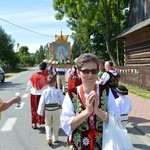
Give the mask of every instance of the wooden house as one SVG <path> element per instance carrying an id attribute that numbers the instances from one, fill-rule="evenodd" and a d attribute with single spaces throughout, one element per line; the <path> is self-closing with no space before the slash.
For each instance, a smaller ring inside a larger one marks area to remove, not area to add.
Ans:
<path id="1" fill-rule="evenodd" d="M 122 33 L 116 37 L 117 40 L 123 42 L 125 47 L 124 51 L 125 57 L 125 61 L 124 59 L 125 64 L 123 65 L 128 66 L 150 66 L 150 0 L 135 0 L 131 2 L 131 4 L 129 14 L 128 25 L 128 29 L 127 29 Z"/>

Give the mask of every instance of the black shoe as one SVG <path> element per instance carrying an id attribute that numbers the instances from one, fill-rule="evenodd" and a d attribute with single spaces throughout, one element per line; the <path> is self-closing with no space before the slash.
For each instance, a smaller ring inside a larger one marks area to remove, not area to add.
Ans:
<path id="1" fill-rule="evenodd" d="M 63 95 L 67 94 L 65 93 L 67 92 L 63 92 Z"/>
<path id="2" fill-rule="evenodd" d="M 37 125 L 35 124 L 33 124 L 32 127 L 33 129 L 37 129 Z"/>
<path id="3" fill-rule="evenodd" d="M 58 141 L 53 141 L 53 143 L 58 143 L 60 141 L 56 140 Z"/>

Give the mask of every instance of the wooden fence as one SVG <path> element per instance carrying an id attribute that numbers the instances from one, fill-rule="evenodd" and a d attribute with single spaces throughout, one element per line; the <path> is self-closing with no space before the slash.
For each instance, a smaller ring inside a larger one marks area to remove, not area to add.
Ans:
<path id="1" fill-rule="evenodd" d="M 134 66 L 135 67 L 127 66 L 117 66 L 117 68 L 116 68 L 118 72 L 119 72 L 121 77 L 120 76 L 120 81 L 124 83 L 130 84 L 132 85 L 136 85 L 145 89 L 146 89 L 150 90 L 150 66 L 148 67 L 146 67 L 142 66 L 144 67 L 138 66 L 140 67 L 136 66 L 138 67 Z"/>

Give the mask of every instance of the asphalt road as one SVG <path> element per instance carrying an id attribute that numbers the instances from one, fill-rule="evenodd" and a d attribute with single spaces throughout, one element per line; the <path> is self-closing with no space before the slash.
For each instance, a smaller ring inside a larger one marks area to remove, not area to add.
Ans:
<path id="1" fill-rule="evenodd" d="M 65 150 L 66 142 L 66 136 L 62 129 L 60 127 L 59 136 L 59 142 L 54 145 L 50 146 L 48 146 L 46 142 L 44 126 L 39 126 L 39 128 L 35 130 L 34 131 L 31 127 L 30 104 L 29 95 L 29 91 L 25 91 L 27 84 L 29 78 L 36 68 L 32 68 L 31 70 L 20 73 L 8 79 L 7 78 L 5 83 L 0 83 L 0 98 L 6 101 L 8 100 L 17 93 L 19 93 L 22 98 L 22 109 L 15 109 L 16 105 L 12 106 L 8 111 L 3 112 L 1 121 L 0 122 L 0 150 L 49 150 L 53 149 L 58 150 Z M 132 125 L 128 124 L 128 131 L 133 144 L 135 150 L 150 150 L 150 147 L 144 143 L 144 140 L 142 140 L 146 137 L 141 133 L 134 129 Z"/>

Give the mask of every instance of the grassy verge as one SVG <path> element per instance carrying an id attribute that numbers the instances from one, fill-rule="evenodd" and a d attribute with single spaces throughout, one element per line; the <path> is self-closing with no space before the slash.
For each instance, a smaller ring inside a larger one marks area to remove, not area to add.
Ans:
<path id="1" fill-rule="evenodd" d="M 120 83 L 120 85 L 123 85 L 127 87 L 130 93 L 133 93 L 137 95 L 145 98 L 150 100 L 150 91 L 134 85 L 124 84 L 126 83 Z"/>
<path id="2" fill-rule="evenodd" d="M 18 68 L 14 70 L 10 70 L 6 72 L 6 78 L 8 78 L 12 76 L 17 73 L 28 70 L 28 68 Z"/>

